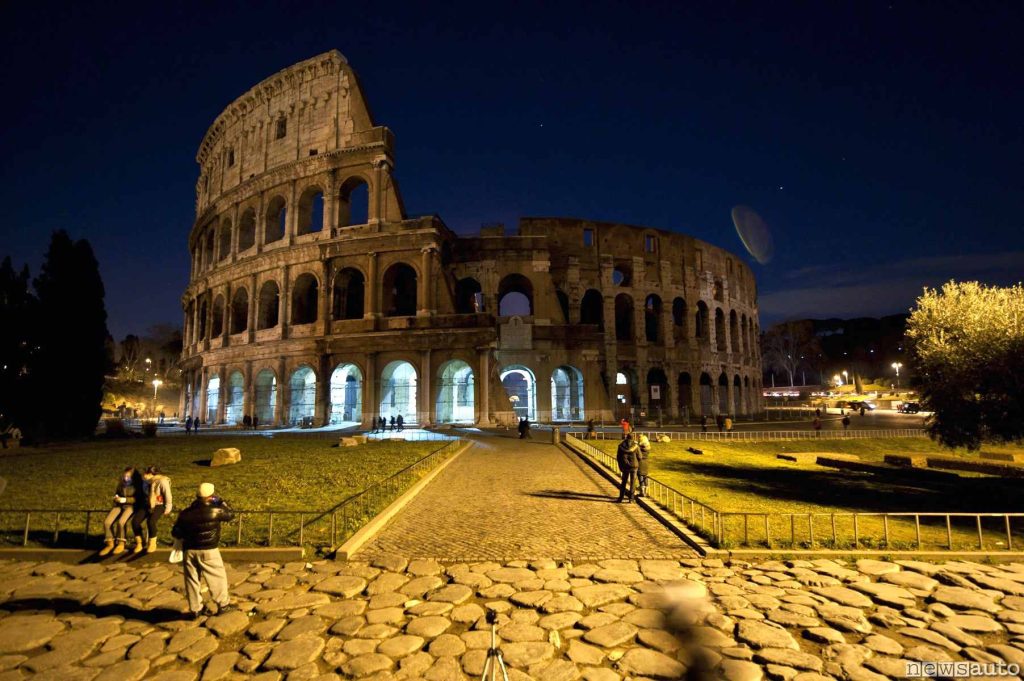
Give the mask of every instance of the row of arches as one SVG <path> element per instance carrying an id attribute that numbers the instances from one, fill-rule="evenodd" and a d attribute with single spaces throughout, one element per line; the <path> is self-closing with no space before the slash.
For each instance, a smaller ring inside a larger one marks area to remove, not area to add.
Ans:
<path id="1" fill-rule="evenodd" d="M 661 367 L 649 368 L 644 377 L 650 393 L 645 403 L 651 409 L 667 409 L 673 400 L 680 416 L 723 414 L 744 415 L 757 411 L 759 402 L 758 397 L 760 389 L 759 379 L 735 374 L 731 378 L 723 370 L 716 379 L 706 372 L 701 372 L 695 380 L 689 372 L 679 372 L 673 383 Z M 638 402 L 637 396 L 640 377 L 634 368 L 626 368 L 616 374 L 616 403 L 628 411 L 628 407 Z"/>

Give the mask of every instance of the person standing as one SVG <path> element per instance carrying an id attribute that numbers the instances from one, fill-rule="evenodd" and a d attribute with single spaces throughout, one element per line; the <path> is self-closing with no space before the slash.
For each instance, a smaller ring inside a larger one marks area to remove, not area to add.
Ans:
<path id="1" fill-rule="evenodd" d="M 724 425 L 724 421 L 722 415 L 718 414 L 715 419 L 717 429 L 720 434 L 723 430 Z"/>
<path id="2" fill-rule="evenodd" d="M 649 461 L 651 450 L 651 444 L 647 435 L 643 434 L 639 435 L 638 450 L 638 466 L 637 471 L 638 497 L 647 497 L 649 468 Z"/>
<path id="3" fill-rule="evenodd" d="M 215 495 L 215 489 L 213 483 L 202 483 L 198 489 L 197 497 L 190 506 L 180 512 L 172 530 L 172 536 L 182 541 L 183 557 L 182 561 L 186 596 L 190 613 L 193 619 L 210 612 L 204 607 L 200 591 L 202 579 L 206 581 L 211 597 L 218 606 L 218 614 L 238 609 L 231 603 L 225 567 L 219 549 L 221 524 L 233 520 L 233 514 L 227 503 Z"/>
<path id="4" fill-rule="evenodd" d="M 842 424 L 845 432 L 846 431 L 847 431 L 851 422 L 849 416 L 845 414 L 842 420 Z"/>
<path id="5" fill-rule="evenodd" d="M 820 432 L 822 428 L 822 420 L 816 417 L 812 422 L 812 425 L 816 435 L 816 437 L 820 437 Z M 843 418 L 848 418 L 847 416 Z"/>
<path id="6" fill-rule="evenodd" d="M 193 421 L 191 416 L 187 416 L 185 420 L 185 431 L 187 435 L 191 434 L 192 425 Z"/>
<path id="7" fill-rule="evenodd" d="M 399 414 L 396 418 L 396 425 L 399 432 L 403 431 L 404 425 L 404 418 L 402 414 Z"/>
<path id="8" fill-rule="evenodd" d="M 587 439 L 596 439 L 595 422 L 593 418 L 592 418 L 588 420 L 587 427 Z"/>
<path id="9" fill-rule="evenodd" d="M 632 436 L 628 435 L 623 438 L 617 450 L 617 461 L 621 476 L 619 496 L 617 502 L 622 503 L 625 499 L 627 503 L 632 503 L 635 494 L 636 480 L 636 472 L 639 465 L 639 447 Z M 627 499 L 627 484 L 629 490 Z"/>
<path id="10" fill-rule="evenodd" d="M 393 414 L 390 418 L 390 420 L 389 424 L 392 431 L 396 431 L 397 423 L 396 418 Z"/>
<path id="11" fill-rule="evenodd" d="M 730 415 L 726 415 L 724 419 L 724 427 L 726 432 L 731 432 L 733 425 L 733 421 Z"/>
<path id="12" fill-rule="evenodd" d="M 708 419 L 706 415 L 702 415 L 700 422 L 701 428 L 701 432 L 705 433 L 708 432 Z"/>
<path id="13" fill-rule="evenodd" d="M 123 553 L 125 548 L 127 525 L 133 513 L 135 504 L 135 489 L 133 481 L 134 468 L 130 466 L 124 469 L 121 477 L 118 481 L 113 499 L 113 505 L 104 522 L 105 542 L 104 547 L 100 550 L 99 555 L 104 556 L 112 553 L 116 555 Z"/>
<path id="14" fill-rule="evenodd" d="M 252 427 L 254 430 L 258 428 L 259 422 L 258 416 L 255 414 L 253 414 L 252 419 Z"/>
<path id="15" fill-rule="evenodd" d="M 172 506 L 171 481 L 166 475 L 162 475 L 156 466 L 149 466 L 142 476 L 142 490 L 147 502 L 144 507 L 138 507 L 132 519 L 132 524 L 135 537 L 135 546 L 133 553 L 142 552 L 143 522 L 146 521 L 146 534 L 148 538 L 146 548 L 146 553 L 153 553 L 157 550 L 158 523 L 161 518 L 171 512 Z"/>

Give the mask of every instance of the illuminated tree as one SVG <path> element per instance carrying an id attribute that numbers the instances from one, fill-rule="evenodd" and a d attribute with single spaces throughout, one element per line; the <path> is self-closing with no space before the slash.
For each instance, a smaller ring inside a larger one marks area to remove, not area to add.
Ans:
<path id="1" fill-rule="evenodd" d="M 925 289 L 908 321 L 907 336 L 910 343 L 911 361 L 924 405 L 935 413 L 928 423 L 929 434 L 944 445 L 978 449 L 984 441 L 1010 442 L 1024 439 L 1024 288 L 1019 284 L 1010 288 L 988 287 L 975 282 L 948 282 L 940 291 Z"/>

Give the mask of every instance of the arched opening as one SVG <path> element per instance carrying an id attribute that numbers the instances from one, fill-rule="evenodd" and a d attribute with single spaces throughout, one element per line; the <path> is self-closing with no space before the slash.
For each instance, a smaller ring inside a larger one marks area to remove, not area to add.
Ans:
<path id="1" fill-rule="evenodd" d="M 584 419 L 584 382 L 582 372 L 573 366 L 563 365 L 554 370 L 551 377 L 552 421 L 580 421 Z"/>
<path id="2" fill-rule="evenodd" d="M 724 352 L 726 349 L 726 336 L 725 317 L 721 308 L 716 308 L 715 313 L 715 325 L 716 347 L 719 352 Z"/>
<path id="3" fill-rule="evenodd" d="M 308 324 L 317 321 L 318 315 L 318 282 L 315 276 L 309 273 L 303 273 L 295 280 L 292 290 L 291 313 L 291 323 L 295 325 Z"/>
<path id="4" fill-rule="evenodd" d="M 474 374 L 471 367 L 466 362 L 459 360 L 452 360 L 442 365 L 439 375 L 439 388 L 436 406 L 436 419 L 438 423 L 465 423 L 470 424 L 475 421 L 474 406 Z"/>
<path id="5" fill-rule="evenodd" d="M 199 307 L 199 335 L 198 340 L 201 341 L 207 338 L 207 325 L 208 303 L 204 296 L 204 298 Z"/>
<path id="6" fill-rule="evenodd" d="M 678 375 L 677 384 L 677 396 L 680 415 L 684 420 L 688 420 L 691 414 L 693 408 L 692 401 L 692 380 L 689 372 L 682 372 Z"/>
<path id="7" fill-rule="evenodd" d="M 251 208 L 244 211 L 240 219 L 239 225 L 238 248 L 239 252 L 244 252 L 255 245 L 256 237 L 256 216 L 255 209 Z"/>
<path id="8" fill-rule="evenodd" d="M 352 177 L 345 181 L 340 187 L 338 199 L 338 227 L 367 224 L 369 220 L 368 209 L 369 204 L 368 195 L 368 183 L 360 177 Z"/>
<path id="9" fill-rule="evenodd" d="M 746 411 L 742 408 L 742 403 L 743 391 L 741 379 L 738 375 L 734 375 L 733 384 L 734 389 L 732 415 L 738 415 Z"/>
<path id="10" fill-rule="evenodd" d="M 656 416 L 660 418 L 665 408 L 669 404 L 668 387 L 668 381 L 665 372 L 660 367 L 653 367 L 648 370 L 647 376 L 647 380 L 649 404 L 649 416 L 654 417 Z"/>
<path id="11" fill-rule="evenodd" d="M 626 262 L 619 262 L 615 264 L 612 274 L 612 281 L 613 285 L 623 287 L 630 287 L 632 284 L 632 265 Z"/>
<path id="12" fill-rule="evenodd" d="M 417 275 L 415 271 L 410 265 L 403 263 L 395 263 L 388 268 L 383 277 L 383 297 L 382 304 L 386 316 L 390 317 L 403 316 L 412 316 L 416 315 L 417 299 Z"/>
<path id="13" fill-rule="evenodd" d="M 220 228 L 219 237 L 218 260 L 221 261 L 227 259 L 231 252 L 232 242 L 232 225 L 230 219 L 225 218 L 222 223 Z"/>
<path id="14" fill-rule="evenodd" d="M 217 422 L 217 416 L 220 399 L 220 391 L 221 383 L 219 375 L 213 375 L 208 379 L 207 386 L 206 413 L 204 417 L 204 422 L 208 424 L 212 424 Z"/>
<path id="15" fill-rule="evenodd" d="M 479 312 L 483 310 L 483 303 L 482 288 L 480 284 L 476 279 L 470 278 L 464 278 L 457 281 L 455 288 L 455 312 L 458 314 L 470 314 Z"/>
<path id="16" fill-rule="evenodd" d="M 258 317 L 257 330 L 273 328 L 277 326 L 279 319 L 279 288 L 276 282 L 272 281 L 267 281 L 261 286 L 258 302 Z"/>
<path id="17" fill-rule="evenodd" d="M 595 325 L 603 329 L 604 323 L 604 318 L 603 314 L 604 306 L 604 302 L 602 294 L 598 291 L 594 289 L 589 289 L 585 293 L 581 302 L 580 317 L 580 323 Z"/>
<path id="18" fill-rule="evenodd" d="M 703 342 L 708 342 L 710 338 L 709 335 L 710 331 L 709 322 L 709 311 L 708 307 L 704 301 L 699 301 L 697 305 L 697 310 L 695 314 L 695 334 L 697 339 Z"/>
<path id="19" fill-rule="evenodd" d="M 269 201 L 265 217 L 265 232 L 264 243 L 271 243 L 279 240 L 284 237 L 286 229 L 286 203 L 284 198 L 280 196 L 275 196 Z"/>
<path id="20" fill-rule="evenodd" d="M 354 268 L 344 268 L 336 274 L 333 285 L 332 306 L 332 316 L 333 320 L 360 319 L 364 317 L 365 281 L 362 273 Z"/>
<path id="21" fill-rule="evenodd" d="M 216 338 L 222 336 L 224 331 L 224 323 L 225 305 L 223 295 L 218 295 L 213 304 L 211 334 L 211 338 Z"/>
<path id="22" fill-rule="evenodd" d="M 230 317 L 230 333 L 233 334 L 241 333 L 247 330 L 248 324 L 248 313 L 249 299 L 247 290 L 244 288 L 237 288 L 233 294 L 232 299 Z"/>
<path id="23" fill-rule="evenodd" d="M 750 414 L 754 412 L 756 408 L 756 401 L 753 393 L 751 390 L 751 382 L 749 377 L 744 377 L 744 414 Z"/>
<path id="24" fill-rule="evenodd" d="M 673 337 L 676 342 L 680 341 L 686 338 L 687 332 L 686 326 L 687 316 L 687 306 L 685 301 L 682 297 L 678 297 L 673 300 L 672 310 L 673 322 Z"/>
<path id="25" fill-rule="evenodd" d="M 257 419 L 259 424 L 266 425 L 273 424 L 275 415 L 277 390 L 276 377 L 273 371 L 269 369 L 263 369 L 256 376 L 254 388 L 254 405 L 253 416 Z"/>
<path id="26" fill-rule="evenodd" d="M 633 300 L 627 293 L 620 293 L 615 299 L 615 318 L 616 340 L 623 342 L 634 342 L 634 334 L 633 329 L 634 323 Z"/>
<path id="27" fill-rule="evenodd" d="M 324 223 L 324 198 L 322 190 L 315 186 L 306 189 L 300 197 L 298 207 L 298 215 L 297 234 L 301 235 L 321 231 Z"/>
<path id="28" fill-rule="evenodd" d="M 297 369 L 292 375 L 290 381 L 289 424 L 293 426 L 308 427 L 312 425 L 314 415 L 316 395 L 316 374 L 311 368 L 304 366 Z"/>
<path id="29" fill-rule="evenodd" d="M 711 377 L 706 373 L 701 373 L 700 378 L 700 392 L 701 414 L 708 417 L 714 413 L 713 398 L 713 386 Z"/>
<path id="30" fill-rule="evenodd" d="M 617 418 L 631 418 L 632 414 L 632 407 L 635 402 L 635 378 L 632 369 L 626 369 L 617 372 L 615 384 L 616 404 L 615 410 Z"/>
<path id="31" fill-rule="evenodd" d="M 726 374 L 723 371 L 718 378 L 718 413 L 723 415 L 728 414 L 730 410 L 728 391 L 729 380 Z"/>
<path id="32" fill-rule="evenodd" d="M 214 264 L 215 260 L 215 252 L 216 240 L 215 229 L 211 226 L 206 233 L 205 246 L 205 266 L 208 268 Z"/>
<path id="33" fill-rule="evenodd" d="M 716 301 L 724 301 L 724 288 L 723 283 L 721 279 L 715 279 L 713 287 L 713 296 Z"/>
<path id="34" fill-rule="evenodd" d="M 740 342 L 739 325 L 737 313 L 732 309 L 729 316 L 729 325 L 730 337 L 731 351 L 735 353 L 742 353 L 742 348 Z"/>
<path id="35" fill-rule="evenodd" d="M 244 399 L 244 377 L 242 373 L 236 370 L 230 374 L 228 381 L 227 398 L 225 412 L 225 420 L 227 424 L 237 425 L 241 423 L 243 419 Z"/>
<path id="36" fill-rule="evenodd" d="M 499 376 L 506 393 L 512 410 L 518 419 L 525 418 L 532 422 L 536 422 L 536 380 L 532 371 L 527 367 L 520 365 L 511 365 L 504 368 Z"/>
<path id="37" fill-rule="evenodd" d="M 330 411 L 329 422 L 333 425 L 354 422 L 362 422 L 362 373 L 355 364 L 339 364 L 332 373 L 330 381 Z"/>
<path id="38" fill-rule="evenodd" d="M 569 322 L 569 308 L 570 304 L 568 295 L 563 290 L 556 290 L 556 296 L 562 315 L 563 323 L 568 324 Z"/>
<path id="39" fill-rule="evenodd" d="M 498 300 L 499 316 L 531 316 L 534 311 L 534 302 L 532 284 L 528 278 L 521 274 L 509 274 L 500 281 L 498 289 Z"/>
<path id="40" fill-rule="evenodd" d="M 417 371 L 411 363 L 404 361 L 393 361 L 384 367 L 381 377 L 381 390 L 380 415 L 388 419 L 402 415 L 405 424 L 417 423 Z"/>
<path id="41" fill-rule="evenodd" d="M 662 304 L 660 297 L 652 293 L 646 298 L 644 311 L 645 315 L 645 337 L 647 342 L 656 344 L 662 342 L 663 338 L 661 326 Z"/>

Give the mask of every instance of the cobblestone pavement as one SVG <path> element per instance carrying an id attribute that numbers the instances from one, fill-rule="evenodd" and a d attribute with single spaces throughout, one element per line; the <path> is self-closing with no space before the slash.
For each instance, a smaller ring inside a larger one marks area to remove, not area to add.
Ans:
<path id="1" fill-rule="evenodd" d="M 433 481 L 377 537 L 357 554 L 360 559 L 386 553 L 451 560 L 499 560 L 545 558 L 654 558 L 695 556 L 688 546 L 635 504 L 616 504 L 617 489 L 580 460 L 551 445 L 491 436 L 477 441 Z"/>
<path id="2" fill-rule="evenodd" d="M 228 571 L 239 611 L 197 620 L 182 620 L 181 574 L 169 564 L 125 565 L 0 562 L 0 679 L 95 681 L 295 680 L 352 678 L 454 680 L 480 676 L 490 638 L 485 612 L 496 612 L 500 647 L 513 679 L 570 680 L 671 679 L 705 665 L 709 675 L 735 681 L 844 679 L 859 681 L 903 677 L 909 660 L 1024 664 L 1024 566 L 952 562 L 940 564 L 864 560 L 853 563 L 827 560 L 724 564 L 716 560 L 611 560 L 571 563 L 546 560 L 447 564 L 380 554 L 372 563 L 355 561 L 249 565 Z M 703 644 L 699 647 L 681 644 L 680 632 Z"/>

